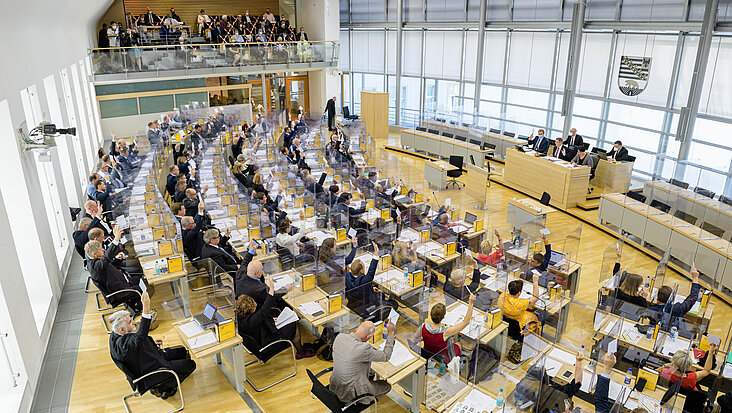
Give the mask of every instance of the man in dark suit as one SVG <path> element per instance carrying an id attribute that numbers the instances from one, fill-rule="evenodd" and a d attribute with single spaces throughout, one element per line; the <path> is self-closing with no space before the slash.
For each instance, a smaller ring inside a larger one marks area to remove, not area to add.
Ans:
<path id="1" fill-rule="evenodd" d="M 614 142 L 613 149 L 607 153 L 607 157 L 614 160 L 619 161 L 628 161 L 628 152 L 626 148 L 624 148 L 621 141 L 618 140 Z"/>
<path id="2" fill-rule="evenodd" d="M 175 196 L 177 180 L 177 177 L 179 173 L 179 169 L 177 165 L 172 165 L 169 169 L 169 174 L 166 181 L 166 190 L 172 198 Z"/>
<path id="3" fill-rule="evenodd" d="M 570 149 L 563 142 L 561 138 L 556 138 L 554 148 L 552 152 L 552 156 L 569 162 L 573 156 Z"/>
<path id="4" fill-rule="evenodd" d="M 203 215 L 204 203 L 198 203 L 198 213 L 193 217 L 187 215 L 181 219 L 182 233 L 182 240 L 185 252 L 189 259 L 197 258 L 201 256 L 201 252 L 204 244 L 203 236 L 204 224 L 204 219 Z"/>
<path id="5" fill-rule="evenodd" d="M 155 124 L 154 122 L 149 122 L 148 125 L 147 137 L 151 146 L 155 146 L 159 145 L 160 141 L 160 137 L 156 129 Z"/>
<path id="6" fill-rule="evenodd" d="M 571 128 L 570 133 L 565 141 L 565 144 L 571 146 L 579 146 L 583 145 L 583 140 L 582 136 L 577 134 L 577 130 L 575 128 Z"/>
<path id="7" fill-rule="evenodd" d="M 155 14 L 151 11 L 150 7 L 147 7 L 147 10 L 143 20 L 144 25 L 158 25 L 160 22 L 160 18 Z"/>
<path id="8" fill-rule="evenodd" d="M 261 262 L 252 258 L 255 256 L 254 242 L 250 240 L 249 250 L 245 253 L 240 267 L 236 274 L 235 291 L 237 298 L 243 294 L 251 297 L 256 302 L 258 307 L 263 304 L 268 294 L 268 289 L 264 282 L 264 274 Z M 275 292 L 275 297 L 279 299 L 275 307 L 282 309 L 285 304 L 281 298 L 288 292 L 286 291 Z"/>
<path id="9" fill-rule="evenodd" d="M 124 271 L 127 275 L 141 277 L 143 276 L 143 271 L 139 262 L 136 258 L 129 258 L 124 247 L 121 246 L 120 251 L 114 258 L 111 264 Z M 99 228 L 90 228 L 87 233 L 87 237 L 89 241 L 97 241 L 105 248 L 109 246 L 109 239 L 103 235 L 103 231 Z"/>
<path id="10" fill-rule="evenodd" d="M 301 40 L 309 41 L 307 33 L 304 31 L 304 27 L 300 27 L 300 31 L 297 33 L 296 38 L 297 41 L 303 41 Z"/>
<path id="11" fill-rule="evenodd" d="M 205 231 L 203 235 L 204 244 L 201 251 L 201 259 L 209 258 L 215 262 L 220 267 L 224 270 L 233 275 L 238 271 L 238 259 L 222 248 L 219 244 L 224 244 L 228 241 L 228 237 L 231 231 L 227 229 L 227 235 L 223 237 L 220 234 L 219 230 L 215 228 L 212 228 Z"/>
<path id="12" fill-rule="evenodd" d="M 85 210 L 84 218 L 88 218 L 91 219 L 88 229 L 91 229 L 96 227 L 100 228 L 104 231 L 105 237 L 111 235 L 111 227 L 104 220 L 102 216 L 103 210 L 101 204 L 93 200 L 89 200 L 84 204 Z"/>
<path id="13" fill-rule="evenodd" d="M 336 113 L 336 98 L 335 96 L 328 100 L 328 101 L 325 108 L 328 116 L 328 127 L 329 131 L 333 131 L 334 129 L 334 125 Z"/>
<path id="14" fill-rule="evenodd" d="M 115 266 L 113 262 L 119 253 L 124 251 L 120 242 L 122 231 L 118 226 L 113 229 L 114 238 L 112 242 L 105 251 L 99 241 L 90 241 L 84 246 L 85 253 L 89 259 L 87 267 L 92 279 L 98 285 L 109 294 L 122 290 L 129 289 L 140 291 L 140 278 L 128 274 L 123 270 Z M 116 301 L 123 301 L 137 313 L 142 310 L 139 294 L 132 292 L 125 292 L 114 297 Z"/>
<path id="15" fill-rule="evenodd" d="M 549 146 L 549 141 L 544 134 L 544 129 L 538 129 L 538 134 L 535 138 L 532 132 L 528 141 L 528 142 L 533 150 L 540 153 L 545 154 L 547 153 Z"/>
<path id="16" fill-rule="evenodd" d="M 72 235 L 74 242 L 75 248 L 78 254 L 86 261 L 85 258 L 84 248 L 86 244 L 89 240 L 88 235 L 89 226 L 93 219 L 85 217 L 80 219 L 78 229 Z"/>
<path id="17" fill-rule="evenodd" d="M 200 202 L 198 198 L 198 195 L 196 190 L 192 188 L 189 188 L 185 190 L 186 197 L 183 201 L 183 205 L 186 211 L 186 215 L 192 217 L 196 215 L 196 211 L 198 210 Z M 205 194 L 207 187 L 203 187 L 205 188 L 201 191 Z"/>
<path id="18" fill-rule="evenodd" d="M 98 179 L 94 184 L 95 189 L 95 193 L 93 194 L 92 199 L 98 202 L 102 206 L 104 211 L 110 212 L 114 209 L 115 203 L 112 196 L 111 191 L 111 186 L 107 186 L 103 179 Z"/>
<path id="19" fill-rule="evenodd" d="M 152 318 L 149 295 L 145 291 L 142 295 L 142 315 L 138 329 L 136 329 L 134 320 L 127 311 L 121 310 L 111 315 L 109 319 L 113 331 L 110 335 L 109 342 L 111 358 L 120 369 L 128 376 L 128 380 L 134 380 L 144 375 L 160 369 L 168 369 L 174 371 L 182 383 L 196 368 L 196 362 L 190 359 L 187 351 L 184 347 L 162 348 L 162 340 L 155 340 L 148 335 Z M 163 399 L 173 396 L 177 390 L 176 378 L 169 374 L 157 373 L 142 380 L 133 386 L 141 393 L 148 390 L 154 395 Z"/>

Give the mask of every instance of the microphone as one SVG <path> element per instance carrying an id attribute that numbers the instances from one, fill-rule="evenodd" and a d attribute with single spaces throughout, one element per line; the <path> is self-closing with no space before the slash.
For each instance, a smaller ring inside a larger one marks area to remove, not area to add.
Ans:
<path id="1" fill-rule="evenodd" d="M 432 192 L 434 197 L 435 197 L 435 203 L 436 201 L 438 208 L 438 212 L 441 207 L 440 203 L 439 205 L 439 200 L 436 195 L 434 191 L 430 191 Z"/>

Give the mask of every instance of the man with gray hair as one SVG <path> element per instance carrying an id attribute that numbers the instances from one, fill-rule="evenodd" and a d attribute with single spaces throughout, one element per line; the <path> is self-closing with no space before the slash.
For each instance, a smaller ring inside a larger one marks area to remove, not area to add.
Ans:
<path id="1" fill-rule="evenodd" d="M 347 402 L 365 394 L 370 394 L 378 398 L 387 394 L 391 389 L 391 385 L 385 380 L 376 380 L 372 381 L 369 377 L 371 362 L 385 362 L 390 359 L 395 343 L 396 327 L 390 320 L 386 326 L 388 335 L 383 350 L 378 350 L 367 341 L 375 334 L 374 322 L 365 321 L 354 331 L 348 334 L 339 334 L 335 339 L 333 345 L 333 371 L 331 375 L 329 389 L 335 393 L 342 402 Z M 368 403 L 370 399 L 365 399 L 359 403 Z"/>
<path id="2" fill-rule="evenodd" d="M 268 293 L 268 289 L 264 282 L 264 275 L 262 263 L 258 260 L 253 259 L 256 254 L 256 246 L 255 241 L 250 239 L 248 251 L 244 253 L 242 263 L 236 275 L 235 287 L 235 291 L 237 298 L 242 295 L 248 295 L 256 302 L 258 307 L 263 305 Z M 278 299 L 274 306 L 280 309 L 284 307 L 281 297 L 285 294 L 280 293 L 276 293 L 274 297 Z"/>
<path id="3" fill-rule="evenodd" d="M 202 247 L 201 256 L 202 259 L 210 258 L 212 260 L 220 267 L 232 275 L 235 275 L 238 269 L 238 259 L 230 254 L 219 245 L 221 243 L 226 243 L 231 232 L 230 229 L 226 229 L 226 237 L 221 237 L 219 230 L 215 228 L 210 228 L 205 231 L 203 235 L 204 246 Z"/>
<path id="4" fill-rule="evenodd" d="M 122 231 L 118 226 L 113 229 L 114 238 L 112 242 L 105 251 L 99 241 L 90 241 L 86 244 L 84 249 L 88 259 L 87 268 L 93 281 L 103 293 L 110 294 L 122 290 L 134 289 L 141 292 L 140 284 L 141 278 L 127 274 L 124 270 L 114 265 L 114 261 L 117 255 L 123 250 L 120 242 Z M 124 292 L 115 296 L 115 301 L 123 302 L 136 312 L 141 311 L 142 307 L 139 294 L 134 292 Z"/>
<path id="5" fill-rule="evenodd" d="M 75 248 L 78 254 L 83 258 L 85 258 L 84 247 L 89 240 L 88 233 L 89 229 L 92 219 L 87 217 L 79 219 L 78 229 L 72 234 L 74 241 Z"/>
<path id="6" fill-rule="evenodd" d="M 129 312 L 122 310 L 116 312 L 110 316 L 109 320 L 113 331 L 109 339 L 110 354 L 113 361 L 127 376 L 130 381 L 157 370 L 164 369 L 171 370 L 176 373 L 181 383 L 196 369 L 196 362 L 190 359 L 187 350 L 180 346 L 176 347 L 162 348 L 162 340 L 155 340 L 149 336 L 150 326 L 152 318 L 149 295 L 145 291 L 142 295 L 142 313 L 139 328 L 135 329 L 135 323 Z M 177 391 L 177 383 L 175 377 L 171 374 L 158 373 L 150 376 L 133 385 L 141 394 L 148 390 L 154 395 L 163 399 L 173 396 Z"/>

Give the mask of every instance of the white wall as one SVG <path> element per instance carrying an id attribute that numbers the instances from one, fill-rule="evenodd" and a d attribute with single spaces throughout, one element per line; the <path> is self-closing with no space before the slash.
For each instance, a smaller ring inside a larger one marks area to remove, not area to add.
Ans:
<path id="1" fill-rule="evenodd" d="M 3 31 L 13 39 L 4 45 L 4 54 L 8 60 L 0 69 L 0 126 L 3 152 L 0 164 L 5 176 L 0 182 L 0 230 L 4 235 L 0 241 L 0 260 L 4 263 L 0 276 L 0 330 L 11 334 L 6 342 L 14 371 L 21 373 L 20 384 L 12 394 L 2 397 L 6 389 L 0 389 L 2 411 L 29 411 L 39 376 L 41 365 L 62 290 L 73 246 L 70 236 L 73 229 L 68 212 L 68 205 L 79 206 L 83 191 L 66 185 L 79 186 L 92 167 L 101 137 L 93 103 L 94 96 L 89 84 L 85 49 L 96 44 L 94 24 L 112 0 L 69 0 L 61 2 L 41 0 L 32 2 L 7 1 L 0 3 L 0 12 L 4 17 Z M 65 248 L 57 248 L 52 239 L 52 226 L 45 211 L 53 206 L 41 195 L 40 180 L 33 153 L 21 150 L 12 131 L 27 118 L 19 92 L 33 86 L 36 91 L 32 99 L 38 103 L 41 119 L 77 127 L 78 138 L 59 138 L 59 148 L 52 149 L 53 190 L 58 191 L 63 216 L 61 224 L 67 238 Z M 63 69 L 69 77 L 68 90 L 64 85 Z"/>
<path id="2" fill-rule="evenodd" d="M 340 35 L 339 0 L 299 0 L 297 4 L 297 12 L 298 24 L 305 27 L 311 41 L 339 41 Z M 308 72 L 310 99 L 310 111 L 312 115 L 317 116 L 323 113 L 327 100 L 334 96 L 340 96 L 340 77 L 337 71 L 330 69 L 321 70 Z M 340 113 L 340 102 L 336 107 Z"/>

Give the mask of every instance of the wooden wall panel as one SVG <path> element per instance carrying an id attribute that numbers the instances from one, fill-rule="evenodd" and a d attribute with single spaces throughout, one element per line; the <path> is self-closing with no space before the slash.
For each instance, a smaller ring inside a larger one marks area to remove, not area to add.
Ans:
<path id="1" fill-rule="evenodd" d="M 146 12 L 146 8 L 150 7 L 153 13 L 160 15 L 166 15 L 171 7 L 175 8 L 176 12 L 185 22 L 188 25 L 194 26 L 198 15 L 201 9 L 204 9 L 208 15 L 234 15 L 241 14 L 243 15 L 248 8 L 250 15 L 257 15 L 261 16 L 268 7 L 275 15 L 279 15 L 279 2 L 274 0 L 208 0 L 204 1 L 196 0 L 125 0 L 124 3 L 127 12 L 135 15 L 139 15 Z M 294 16 L 288 16 L 288 19 L 293 20 Z"/>

